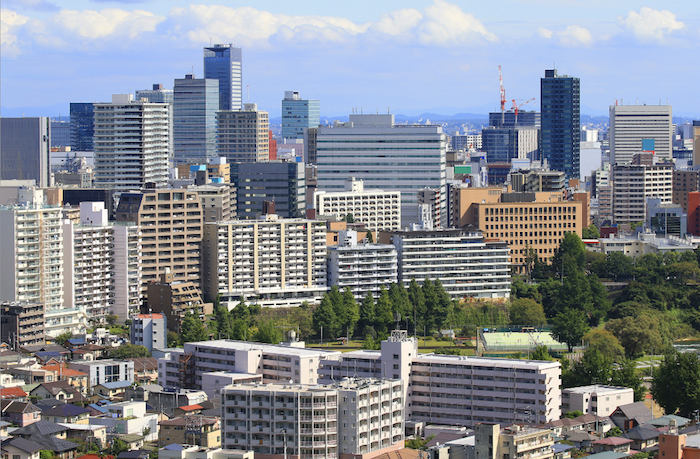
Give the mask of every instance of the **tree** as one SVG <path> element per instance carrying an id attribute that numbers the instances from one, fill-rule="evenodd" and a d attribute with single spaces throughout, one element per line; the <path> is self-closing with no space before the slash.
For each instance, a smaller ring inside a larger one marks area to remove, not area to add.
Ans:
<path id="1" fill-rule="evenodd" d="M 532 353 L 530 357 L 531 360 L 548 361 L 553 360 L 548 351 L 548 347 L 544 345 L 540 345 L 535 348 Z"/>
<path id="2" fill-rule="evenodd" d="M 561 309 L 579 309 L 586 312 L 590 311 L 592 305 L 591 298 L 591 292 L 589 282 L 582 269 L 576 264 L 576 260 L 568 255 L 564 255 L 562 260 L 564 268 L 564 276 L 562 286 L 559 292 L 558 304 Z"/>
<path id="3" fill-rule="evenodd" d="M 538 291 L 537 286 L 533 285 L 527 284 L 520 280 L 515 280 L 511 285 L 511 297 L 517 299 L 524 298 L 533 300 L 539 303 L 542 301 L 542 295 Z"/>
<path id="4" fill-rule="evenodd" d="M 259 325 L 257 330 L 254 336 L 254 340 L 258 342 L 265 343 L 276 344 L 280 343 L 283 339 L 283 333 L 274 323 L 269 321 L 265 321 Z"/>
<path id="5" fill-rule="evenodd" d="M 579 410 L 574 410 L 576 411 L 572 411 L 564 413 L 562 417 L 568 418 L 570 419 L 574 419 L 583 415 L 583 413 Z"/>
<path id="6" fill-rule="evenodd" d="M 111 315 L 107 315 L 106 318 L 107 323 L 111 326 L 115 325 L 118 319 L 118 317 L 117 315 L 109 314 Z"/>
<path id="7" fill-rule="evenodd" d="M 246 322 L 242 319 L 234 319 L 232 324 L 231 331 L 231 339 L 238 340 L 247 340 L 247 334 L 248 326 Z"/>
<path id="8" fill-rule="evenodd" d="M 615 335 L 625 350 L 625 354 L 627 358 L 633 359 L 637 358 L 654 349 L 661 350 L 663 343 L 659 320 L 658 318 L 650 315 L 642 315 L 636 318 L 629 316 L 619 319 L 613 319 L 607 322 L 605 328 Z"/>
<path id="9" fill-rule="evenodd" d="M 429 278 L 426 278 L 423 283 L 421 289 L 423 293 L 425 300 L 425 306 L 426 312 L 423 321 L 424 325 L 427 329 L 429 331 L 433 329 L 435 324 L 435 318 L 433 315 L 438 300 L 436 291 L 432 282 Z"/>
<path id="10" fill-rule="evenodd" d="M 365 297 L 360 305 L 359 312 L 359 322 L 358 320 L 359 329 L 364 333 L 365 327 L 372 327 L 374 323 L 375 319 L 375 305 L 373 296 L 371 292 L 372 291 L 368 291 Z"/>
<path id="11" fill-rule="evenodd" d="M 423 317 L 426 315 L 425 298 L 422 290 L 414 278 L 412 279 L 408 288 L 408 296 L 411 307 L 410 313 L 416 317 L 416 323 L 414 323 L 414 334 L 416 328 L 423 325 Z"/>
<path id="12" fill-rule="evenodd" d="M 366 235 L 367 243 L 372 244 L 374 243 L 374 239 L 373 234 L 371 230 L 367 230 Z"/>
<path id="13" fill-rule="evenodd" d="M 626 279 L 632 276 L 633 270 L 632 260 L 621 252 L 612 252 L 606 256 L 606 276 L 615 280 Z"/>
<path id="14" fill-rule="evenodd" d="M 600 238 L 600 234 L 598 229 L 593 223 L 586 228 L 582 228 L 582 239 L 596 239 Z"/>
<path id="15" fill-rule="evenodd" d="M 595 274 L 592 273 L 588 275 L 589 289 L 591 297 L 589 314 L 589 321 L 592 326 L 597 326 L 602 319 L 606 317 L 610 309 L 611 304 L 607 297 L 607 292 L 601 281 L 599 279 Z"/>
<path id="16" fill-rule="evenodd" d="M 325 337 L 330 339 L 334 339 L 338 336 L 338 332 L 340 328 L 340 324 L 331 300 L 330 296 L 327 292 L 322 298 L 320 303 L 313 314 L 313 320 L 314 328 L 320 336 L 322 330 L 322 338 Z"/>
<path id="17" fill-rule="evenodd" d="M 637 402 L 644 401 L 646 393 L 646 388 L 643 383 L 642 377 L 637 370 L 637 363 L 633 360 L 625 359 L 618 365 L 613 374 L 611 382 L 612 385 L 616 386 L 632 388 L 634 391 L 634 400 Z"/>
<path id="18" fill-rule="evenodd" d="M 121 359 L 133 358 L 150 357 L 151 355 L 150 351 L 144 346 L 140 345 L 129 344 L 125 344 L 118 347 L 110 352 L 110 357 Z"/>
<path id="19" fill-rule="evenodd" d="M 596 349 L 613 361 L 617 362 L 623 359 L 624 353 L 624 349 L 620 344 L 618 340 L 610 331 L 603 329 L 594 329 L 585 334 L 582 339 L 586 343 L 588 343 L 588 349 Z"/>
<path id="20" fill-rule="evenodd" d="M 344 220 L 348 223 L 354 223 L 354 217 L 352 213 L 349 213 L 345 215 Z"/>
<path id="21" fill-rule="evenodd" d="M 111 447 L 110 448 L 110 454 L 114 456 L 115 458 L 120 454 L 123 452 L 126 452 L 130 450 L 130 448 L 128 444 L 122 440 L 117 438 L 113 442 Z"/>
<path id="22" fill-rule="evenodd" d="M 440 280 L 436 279 L 433 284 L 434 292 L 435 290 L 436 301 L 432 311 L 430 311 L 436 326 L 440 329 L 445 327 L 452 312 L 453 308 L 453 304 L 451 299 Z"/>
<path id="23" fill-rule="evenodd" d="M 541 295 L 543 308 L 547 318 L 553 318 L 559 313 L 563 311 L 559 303 L 560 290 L 562 289 L 560 282 L 551 278 L 541 282 L 538 286 L 538 291 Z"/>
<path id="24" fill-rule="evenodd" d="M 182 346 L 182 342 L 181 338 L 179 334 L 173 331 L 167 331 L 166 336 L 167 334 L 167 343 L 168 347 L 177 348 L 175 347 L 180 347 Z"/>
<path id="25" fill-rule="evenodd" d="M 654 372 L 651 389 L 651 393 L 660 406 L 664 408 L 666 414 L 678 414 L 685 417 L 692 417 L 693 410 L 700 409 L 700 362 L 696 353 L 680 353 L 674 350 L 665 356 L 658 370 Z"/>
<path id="26" fill-rule="evenodd" d="M 55 339 L 56 343 L 60 345 L 65 347 L 68 340 L 73 338 L 73 333 L 69 331 L 67 331 L 62 333 L 55 337 Z"/>
<path id="27" fill-rule="evenodd" d="M 613 372 L 613 361 L 596 349 L 588 349 L 580 360 L 574 363 L 572 368 L 562 372 L 562 383 L 563 387 L 574 387 L 595 384 L 607 384 L 611 379 Z"/>
<path id="28" fill-rule="evenodd" d="M 377 332 L 383 334 L 388 333 L 392 326 L 393 319 L 392 306 L 388 291 L 382 286 L 380 289 L 380 293 L 375 306 L 374 321 L 373 325 Z"/>
<path id="29" fill-rule="evenodd" d="M 407 290 L 402 284 L 396 283 L 392 283 L 388 290 L 393 310 L 391 311 L 395 314 L 397 313 L 401 315 L 402 319 L 408 319 L 413 320 L 413 312 L 411 307 Z"/>
<path id="30" fill-rule="evenodd" d="M 547 324 L 547 322 L 542 305 L 531 299 L 523 298 L 512 300 L 510 304 L 510 325 L 523 325 L 535 326 Z"/>
<path id="31" fill-rule="evenodd" d="M 341 304 L 341 308 L 335 308 L 336 316 L 338 317 L 342 327 L 340 333 L 346 332 L 348 340 L 353 336 L 355 327 L 359 319 L 359 307 L 352 292 L 348 286 L 343 292 Z"/>
<path id="32" fill-rule="evenodd" d="M 368 334 L 364 339 L 362 344 L 361 349 L 372 350 L 379 350 L 381 345 L 381 341 L 379 340 L 375 340 L 372 336 Z"/>
<path id="33" fill-rule="evenodd" d="M 437 348 L 434 352 L 434 354 L 451 355 L 462 355 L 462 351 L 460 348 L 456 347 L 440 347 L 442 348 Z"/>
<path id="34" fill-rule="evenodd" d="M 616 426 L 609 430 L 606 434 L 606 438 L 613 437 L 618 437 L 622 435 L 623 434 L 622 430 L 618 427 Z"/>
<path id="35" fill-rule="evenodd" d="M 202 341 L 207 340 L 208 337 L 206 329 L 201 319 L 193 314 L 187 314 L 182 320 L 180 327 L 180 335 L 183 343 Z"/>
<path id="36" fill-rule="evenodd" d="M 570 352 L 574 346 L 580 343 L 581 339 L 590 329 L 583 311 L 574 309 L 566 309 L 565 311 L 557 315 L 554 321 L 554 326 L 552 330 L 552 334 L 558 341 L 566 343 Z"/>
<path id="37" fill-rule="evenodd" d="M 561 242 L 559 247 L 552 260 L 552 268 L 557 276 L 558 278 L 561 274 L 562 264 L 562 259 L 567 256 L 571 257 L 571 258 L 579 269 L 583 269 L 585 265 L 585 245 L 579 236 L 575 233 L 571 232 L 567 232 Z M 564 276 L 568 275 L 570 271 L 565 271 Z"/>

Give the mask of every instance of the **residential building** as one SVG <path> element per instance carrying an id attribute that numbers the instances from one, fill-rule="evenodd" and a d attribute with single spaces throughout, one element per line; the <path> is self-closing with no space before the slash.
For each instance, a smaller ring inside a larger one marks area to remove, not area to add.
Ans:
<path id="1" fill-rule="evenodd" d="M 653 414 L 643 402 L 634 402 L 628 404 L 620 405 L 610 414 L 610 418 L 614 423 L 614 424 L 625 432 L 650 421 L 654 418 Z"/>
<path id="2" fill-rule="evenodd" d="M 656 158 L 672 161 L 672 140 L 673 132 L 672 107 L 668 105 L 612 105 L 610 109 L 610 125 L 609 130 L 610 152 L 610 165 L 616 165 L 630 164 L 635 154 L 645 151 L 653 151 Z"/>
<path id="3" fill-rule="evenodd" d="M 666 433 L 661 433 L 659 436 L 658 453 L 659 457 L 666 459 L 696 459 L 700 458 L 700 436 L 696 435 L 691 436 L 684 433 L 679 433 L 678 429 L 674 427 Z"/>
<path id="4" fill-rule="evenodd" d="M 663 237 L 649 231 L 646 231 L 630 237 L 611 234 L 608 238 L 599 238 L 600 252 L 607 254 L 614 252 L 619 252 L 624 253 L 627 257 L 638 258 L 648 254 L 654 254 L 661 255 L 672 252 L 679 253 L 696 250 L 697 244 L 693 243 L 691 239 L 673 236 Z"/>
<path id="5" fill-rule="evenodd" d="M 250 451 L 215 448 L 207 448 L 196 446 L 182 445 L 176 444 L 172 444 L 158 450 L 159 458 L 162 459 L 254 459 L 254 452 Z"/>
<path id="6" fill-rule="evenodd" d="M 167 348 L 167 320 L 165 314 L 153 313 L 148 314 L 135 314 L 132 318 L 130 341 L 132 344 L 145 346 L 150 352 L 154 349 L 163 349 Z"/>
<path id="7" fill-rule="evenodd" d="M 126 360 L 134 362 L 134 367 L 136 383 L 140 385 L 151 384 L 155 384 L 157 381 L 157 359 L 153 357 L 141 357 L 137 358 L 127 358 Z"/>
<path id="8" fill-rule="evenodd" d="M 693 165 L 700 165 L 700 120 L 694 120 L 692 129 L 693 149 Z"/>
<path id="9" fill-rule="evenodd" d="M 108 432 L 108 442 L 121 435 L 130 434 L 135 434 L 143 436 L 145 441 L 156 441 L 158 438 L 158 414 L 151 414 L 146 412 L 146 403 L 135 401 L 125 401 L 123 402 L 113 403 L 106 406 L 108 411 L 103 417 L 92 417 L 88 420 L 90 425 L 102 425 L 107 426 Z"/>
<path id="10" fill-rule="evenodd" d="M 25 302 L 2 302 L 0 305 L 0 342 L 5 343 L 13 350 L 17 351 L 20 347 L 44 344 L 45 340 L 44 331 L 44 309 L 42 304 Z"/>
<path id="11" fill-rule="evenodd" d="M 374 231 L 381 230 L 387 231 L 392 230 L 399 230 L 401 226 L 401 191 L 386 191 L 379 189 L 364 189 L 364 182 L 351 177 L 346 180 L 345 191 L 318 191 L 314 192 L 315 209 L 318 216 L 334 216 L 340 218 L 351 218 L 352 222 L 365 224 L 367 228 Z"/>
<path id="12" fill-rule="evenodd" d="M 317 128 L 320 124 L 320 109 L 318 100 L 309 100 L 301 99 L 299 91 L 285 91 L 285 96 L 282 102 L 282 120 L 281 137 L 284 139 L 303 139 L 305 130 L 311 128 Z"/>
<path id="13" fill-rule="evenodd" d="M 621 436 L 630 440 L 631 440 L 630 449 L 637 451 L 647 452 L 653 450 L 658 450 L 658 442 L 661 432 L 653 426 L 647 425 L 642 425 L 630 430 Z"/>
<path id="14" fill-rule="evenodd" d="M 337 286 L 341 291 L 349 287 L 357 301 L 361 301 L 369 291 L 376 299 L 379 295 L 381 287 L 388 289 L 391 284 L 398 282 L 398 264 L 396 248 L 391 244 L 381 244 L 357 243 L 357 231 L 348 230 L 339 232 L 340 243 L 336 246 L 328 247 L 328 286 Z"/>
<path id="15" fill-rule="evenodd" d="M 34 180 L 37 187 L 46 187 L 51 185 L 50 176 L 49 159 L 51 148 L 50 142 L 51 138 L 50 119 L 46 117 L 34 117 L 18 118 L 0 117 L 0 180 Z"/>
<path id="16" fill-rule="evenodd" d="M 619 405 L 626 405 L 634 402 L 634 391 L 630 388 L 609 386 L 605 385 L 591 385 L 578 387 L 562 389 L 562 413 L 577 411 L 587 414 L 590 413 L 602 417 L 608 417 Z"/>
<path id="17" fill-rule="evenodd" d="M 672 203 L 673 163 L 668 163 L 652 165 L 612 165 L 613 220 L 616 224 L 644 222 L 647 216 L 647 198 L 658 198 L 661 203 Z"/>
<path id="18" fill-rule="evenodd" d="M 442 211 L 440 204 L 443 200 L 440 188 L 423 188 L 419 190 L 417 195 L 419 211 L 419 222 L 424 225 L 427 221 L 434 228 L 442 228 L 447 221 L 447 213 Z"/>
<path id="19" fill-rule="evenodd" d="M 672 202 L 681 206 L 685 214 L 689 213 L 688 198 L 688 193 L 700 191 L 700 171 L 686 170 L 673 170 L 672 187 L 673 192 L 672 197 Z"/>
<path id="20" fill-rule="evenodd" d="M 241 301 L 253 301 L 262 306 L 277 307 L 297 306 L 306 301 L 318 301 L 326 290 L 326 229 L 324 221 L 280 218 L 272 213 L 259 220 L 236 220 L 206 224 L 203 245 L 203 290 L 206 299 L 212 301 L 218 297 L 221 303 L 234 305 Z"/>
<path id="21" fill-rule="evenodd" d="M 440 212 L 446 214 L 446 160 L 447 138 L 440 125 L 399 125 L 394 123 L 394 115 L 373 115 L 351 114 L 347 123 L 336 122 L 334 126 L 320 126 L 317 132 L 316 146 L 318 189 L 331 192 L 344 190 L 346 179 L 353 177 L 364 181 L 364 189 L 400 190 L 402 203 L 401 220 L 404 225 L 418 222 L 418 190 L 426 187 L 440 190 Z"/>
<path id="22" fill-rule="evenodd" d="M 472 228 L 450 229 L 399 231 L 389 232 L 391 242 L 396 248 L 398 258 L 399 282 L 407 288 L 413 279 L 420 282 L 427 278 L 439 279 L 448 294 L 454 299 L 469 298 L 508 298 L 510 294 L 510 251 L 505 242 L 488 239 L 480 230 Z"/>
<path id="23" fill-rule="evenodd" d="M 134 362 L 130 361 L 110 360 L 98 360 L 94 361 L 74 361 L 69 364 L 70 368 L 80 371 L 87 374 L 89 379 L 89 387 L 93 387 L 99 384 L 109 383 L 119 381 L 134 381 Z"/>
<path id="24" fill-rule="evenodd" d="M 162 387 L 158 385 L 144 385 L 125 389 L 125 398 L 130 400 L 147 402 L 149 406 L 153 407 L 153 411 L 161 412 L 172 418 L 174 410 L 183 406 L 190 406 L 204 402 L 208 399 L 207 394 L 203 391 L 186 389 L 172 390 L 172 386 L 166 390 Z"/>
<path id="25" fill-rule="evenodd" d="M 23 427 L 41 420 L 41 409 L 29 402 L 23 402 L 12 400 L 2 400 L 0 403 L 2 410 L 2 419 L 10 422 L 20 427 Z"/>
<path id="26" fill-rule="evenodd" d="M 237 215 L 240 220 L 256 219 L 263 211 L 263 202 L 274 202 L 275 213 L 281 217 L 288 218 L 302 218 L 306 216 L 306 193 L 305 168 L 303 163 L 275 161 L 271 162 L 235 163 L 231 165 L 231 183 L 236 190 L 237 202 Z"/>
<path id="27" fill-rule="evenodd" d="M 205 163 L 208 159 L 216 156 L 216 112 L 220 110 L 219 101 L 219 80 L 210 78 L 196 79 L 193 74 L 187 74 L 184 79 L 175 79 L 174 90 L 173 115 L 173 155 L 175 164 L 180 164 L 196 161 Z"/>
<path id="28" fill-rule="evenodd" d="M 219 399 L 222 389 L 232 384 L 262 384 L 262 374 L 242 374 L 223 371 L 216 371 L 214 372 L 210 372 L 202 373 L 202 386 L 209 400 Z"/>
<path id="29" fill-rule="evenodd" d="M 223 221 L 234 219 L 236 215 L 236 200 L 235 189 L 228 184 L 220 183 L 212 183 L 204 185 L 192 185 L 187 187 L 188 190 L 196 192 L 200 198 L 202 206 L 202 213 L 204 223 Z"/>
<path id="30" fill-rule="evenodd" d="M 41 370 L 45 371 L 46 375 L 45 379 L 49 382 L 54 381 L 65 381 L 82 394 L 86 393 L 88 386 L 88 375 L 85 373 L 68 367 L 66 363 L 61 358 L 58 363 L 53 363 L 41 366 Z M 33 370 L 30 370 L 30 376 L 31 374 Z"/>
<path id="31" fill-rule="evenodd" d="M 240 110 L 242 106 L 242 49 L 229 44 L 216 44 L 216 45 L 204 48 L 204 56 L 203 65 L 205 78 L 218 80 L 219 106 L 221 110 Z"/>
<path id="32" fill-rule="evenodd" d="M 40 459 L 40 452 L 45 449 L 43 445 L 23 438 L 14 438 L 10 437 L 2 440 L 2 446 L 3 456 L 8 458 L 12 457 L 12 459 Z"/>
<path id="33" fill-rule="evenodd" d="M 52 408 L 42 411 L 41 416 L 41 420 L 57 423 L 82 424 L 88 424 L 88 418 L 91 411 L 85 408 L 69 403 L 62 403 L 56 405 Z"/>
<path id="34" fill-rule="evenodd" d="M 160 280 L 148 282 L 143 308 L 143 312 L 148 314 L 157 313 L 165 316 L 166 320 L 167 330 L 180 333 L 180 326 L 186 315 L 192 314 L 204 321 L 206 315 L 213 314 L 213 304 L 204 302 L 201 297 L 199 286 L 190 280 L 176 280 L 169 268 L 165 268 L 165 273 L 160 274 Z"/>
<path id="35" fill-rule="evenodd" d="M 217 153 L 219 157 L 224 157 L 229 163 L 240 162 L 253 162 L 269 160 L 269 113 L 258 109 L 255 103 L 245 103 L 242 110 L 219 111 L 216 113 Z"/>
<path id="36" fill-rule="evenodd" d="M 149 282 L 158 280 L 168 267 L 175 281 L 190 281 L 199 287 L 200 277 L 200 249 L 203 223 L 201 202 L 197 193 L 183 189 L 173 189 L 161 190 L 147 189 L 139 193 L 123 193 L 116 211 L 116 220 L 120 222 L 132 222 L 140 227 L 142 248 L 141 255 L 141 270 L 142 292 L 146 289 Z"/>
<path id="37" fill-rule="evenodd" d="M 206 171 L 206 183 L 219 184 L 225 183 L 226 184 L 230 184 L 230 165 L 224 157 L 215 157 L 210 159 L 205 163 L 195 163 L 181 164 L 177 165 L 178 174 L 178 178 L 183 179 L 193 179 L 197 182 L 197 174 L 203 171 Z"/>
<path id="38" fill-rule="evenodd" d="M 219 417 L 198 416 L 194 418 L 187 416 L 180 416 L 171 419 L 165 420 L 159 422 L 159 436 L 158 441 L 160 446 L 175 444 L 188 445 L 195 445 L 208 448 L 218 447 L 221 446 L 221 438 L 222 434 L 221 421 Z"/>
<path id="39" fill-rule="evenodd" d="M 111 103 L 94 103 L 94 178 L 96 187 L 114 189 L 120 191 L 143 188 L 147 183 L 159 189 L 167 186 L 168 169 L 171 152 L 170 106 L 164 103 L 136 102 L 131 94 L 114 94 Z"/>
<path id="40" fill-rule="evenodd" d="M 89 152 L 94 151 L 94 144 L 93 140 L 94 134 L 94 107 L 93 103 L 70 103 L 70 115 L 71 151 L 84 152 Z"/>
<path id="41" fill-rule="evenodd" d="M 342 454 L 369 458 L 402 448 L 404 437 L 403 384 L 401 380 L 354 380 L 348 379 L 339 384 L 310 386 L 300 385 L 272 384 L 262 386 L 246 384 L 226 387 L 221 393 L 223 434 L 224 447 L 250 449 L 256 453 L 279 459 L 288 454 L 299 457 L 335 458 Z"/>
<path id="42" fill-rule="evenodd" d="M 127 380 L 107 382 L 90 387 L 93 395 L 98 395 L 110 400 L 114 399 L 116 397 L 123 397 L 126 389 L 130 387 L 133 383 Z"/>
<path id="43" fill-rule="evenodd" d="M 551 459 L 554 455 L 553 447 L 554 443 L 552 432 L 548 429 L 543 429 L 520 424 L 513 424 L 504 428 L 497 424 L 480 424 L 475 425 L 475 459 L 515 458 L 522 457 L 536 457 L 546 459 Z"/>
<path id="44" fill-rule="evenodd" d="M 567 179 L 580 178 L 580 79 L 565 75 L 559 76 L 556 69 L 545 70 L 545 77 L 541 79 L 541 144 L 540 157 L 547 160 L 552 169 L 565 172 Z"/>
<path id="45" fill-rule="evenodd" d="M 142 100 L 147 101 L 153 103 L 164 103 L 172 105 L 174 101 L 174 91 L 172 90 L 165 89 L 162 84 L 153 84 L 152 89 L 150 90 L 135 90 L 135 100 L 139 101 Z"/>
<path id="46" fill-rule="evenodd" d="M 631 445 L 633 440 L 621 437 L 613 437 L 615 436 L 597 440 L 591 442 L 591 448 L 593 453 L 614 452 L 624 454 L 629 454 Z"/>
<path id="47" fill-rule="evenodd" d="M 645 227 L 657 234 L 661 236 L 671 236 L 684 237 L 687 229 L 687 216 L 680 205 L 668 202 L 662 203 L 660 199 L 656 198 L 647 198 L 647 210 L 646 214 Z"/>

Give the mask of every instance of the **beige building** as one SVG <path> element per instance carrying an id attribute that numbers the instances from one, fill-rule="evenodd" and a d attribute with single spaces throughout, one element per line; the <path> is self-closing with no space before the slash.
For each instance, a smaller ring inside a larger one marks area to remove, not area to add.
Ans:
<path id="1" fill-rule="evenodd" d="M 189 314 L 194 314 L 202 320 L 209 314 L 213 314 L 213 304 L 204 302 L 201 297 L 199 288 L 191 281 L 177 281 L 169 271 L 169 268 L 165 268 L 166 273 L 160 274 L 160 282 L 150 282 L 147 286 L 144 309 L 153 312 L 165 315 L 168 330 L 179 333 L 182 319 Z"/>
<path id="2" fill-rule="evenodd" d="M 574 232 L 580 237 L 583 229 L 587 224 L 584 220 L 584 202 L 573 200 L 564 200 L 561 193 L 505 193 L 502 187 L 489 187 L 485 188 L 456 188 L 453 197 L 456 223 L 460 227 L 472 225 L 482 230 L 486 239 L 499 239 L 507 242 L 511 250 L 511 265 L 516 272 L 524 272 L 529 249 L 532 248 L 540 259 L 546 261 L 553 257 L 561 241 L 567 232 Z"/>
<path id="3" fill-rule="evenodd" d="M 217 152 L 220 157 L 225 157 L 228 162 L 256 162 L 269 160 L 269 116 L 267 111 L 258 111 L 257 104 L 243 104 L 243 110 L 237 111 L 231 110 L 217 112 Z"/>
<path id="4" fill-rule="evenodd" d="M 475 429 L 475 459 L 523 459 L 527 458 L 550 459 L 554 456 L 553 449 L 554 442 L 551 430 L 514 424 L 502 429 L 499 424 L 476 424 Z"/>
<path id="5" fill-rule="evenodd" d="M 204 223 L 230 220 L 236 217 L 236 188 L 226 184 L 212 184 L 188 186 L 188 191 L 193 191 L 198 193 L 202 206 L 202 212 Z"/>
<path id="6" fill-rule="evenodd" d="M 652 165 L 616 165 L 612 167 L 613 221 L 617 224 L 644 222 L 646 218 L 646 205 L 648 197 L 660 199 L 662 203 L 672 203 L 673 191 L 673 163 L 668 163 Z"/>
<path id="7" fill-rule="evenodd" d="M 181 416 L 172 419 L 159 421 L 159 446 L 166 446 L 174 443 L 182 445 L 193 445 L 210 448 L 221 446 L 221 423 L 219 417 L 197 416 Z"/>
<path id="8" fill-rule="evenodd" d="M 197 163 L 187 164 L 177 164 L 178 178 L 183 179 L 196 179 L 196 171 L 200 169 L 195 166 L 204 166 L 207 173 L 207 177 L 210 182 L 217 183 L 230 183 L 230 166 L 225 157 L 217 157 L 213 158 L 210 158 L 206 164 L 202 165 Z"/>

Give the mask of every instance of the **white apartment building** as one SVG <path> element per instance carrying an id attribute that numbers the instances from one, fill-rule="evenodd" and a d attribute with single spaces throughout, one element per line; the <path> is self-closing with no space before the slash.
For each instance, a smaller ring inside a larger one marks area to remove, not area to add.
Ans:
<path id="1" fill-rule="evenodd" d="M 507 298 L 510 294 L 510 250 L 506 242 L 495 240 L 486 240 L 479 229 L 437 229 L 433 230 L 399 231 L 390 233 L 391 241 L 397 250 L 399 269 L 399 281 L 407 288 L 413 278 L 419 283 L 427 278 L 439 279 L 452 298 L 474 297 L 479 298 Z"/>
<path id="2" fill-rule="evenodd" d="M 401 228 L 401 191 L 386 191 L 379 189 L 371 189 L 365 190 L 363 181 L 350 176 L 345 183 L 345 191 L 332 192 L 320 190 L 314 193 L 315 208 L 318 216 L 333 216 L 341 218 L 351 215 L 355 223 L 363 223 L 371 230 L 397 230 Z"/>
<path id="3" fill-rule="evenodd" d="M 339 232 L 339 245 L 328 247 L 328 286 L 337 285 L 341 291 L 349 287 L 357 300 L 361 301 L 369 291 L 377 298 L 383 285 L 387 290 L 391 284 L 398 282 L 398 267 L 396 249 L 392 244 L 357 244 L 357 232 L 349 230 Z"/>
<path id="4" fill-rule="evenodd" d="M 99 384 L 124 381 L 134 382 L 134 361 L 110 360 L 97 360 L 93 361 L 73 361 L 69 363 L 69 368 L 81 371 L 88 374 L 89 382 L 89 387 L 93 387 Z"/>
<path id="5" fill-rule="evenodd" d="M 107 315 L 114 314 L 118 316 L 120 321 L 124 321 L 133 313 L 137 312 L 140 303 L 139 228 L 132 223 L 121 223 L 109 222 L 106 209 L 103 202 L 81 202 L 80 207 L 80 224 L 67 220 L 63 220 L 64 260 L 65 271 L 63 283 L 64 304 L 72 316 L 73 326 L 85 331 L 86 327 L 104 323 Z"/>
<path id="6" fill-rule="evenodd" d="M 399 380 L 377 380 L 347 379 L 337 384 L 316 386 L 275 384 L 261 385 L 247 384 L 228 386 L 221 392 L 223 446 L 227 448 L 248 449 L 272 459 L 281 459 L 290 455 L 305 459 L 337 459 L 339 454 L 358 455 L 367 458 L 402 448 L 404 438 L 403 383 Z"/>
<path id="7" fill-rule="evenodd" d="M 168 182 L 168 171 L 171 149 L 171 111 L 169 104 L 134 101 L 132 94 L 114 94 L 111 103 L 94 103 L 94 180 L 97 187 L 121 190 L 139 189 L 147 183 L 153 183 L 158 188 L 166 187 Z"/>
<path id="8" fill-rule="evenodd" d="M 672 160 L 672 140 L 673 132 L 672 107 L 667 105 L 616 105 L 610 107 L 610 125 L 609 130 L 610 152 L 610 164 L 629 164 L 634 154 L 644 151 L 642 141 L 646 139 L 653 140 L 653 150 L 657 158 Z"/>
<path id="9" fill-rule="evenodd" d="M 625 223 L 644 222 L 646 218 L 646 202 L 648 198 L 655 198 L 660 199 L 662 203 L 671 203 L 673 192 L 673 164 L 641 165 L 612 165 L 612 193 L 613 217 L 614 223 L 620 224 Z"/>
<path id="10" fill-rule="evenodd" d="M 54 337 L 66 331 L 77 333 L 82 332 L 75 325 L 72 308 L 64 304 L 63 280 L 64 276 L 63 243 L 63 236 L 61 228 L 62 208 L 58 206 L 51 206 L 35 204 L 31 201 L 23 205 L 0 206 L 0 295 L 0 301 L 20 301 L 43 304 L 45 320 L 45 333 Z"/>
<path id="11" fill-rule="evenodd" d="M 215 299 L 219 294 L 221 303 L 233 307 L 242 300 L 250 301 L 266 307 L 284 307 L 297 306 L 306 301 L 318 301 L 326 291 L 326 222 L 303 219 L 285 219 L 269 213 L 258 220 L 235 220 L 205 224 L 203 245 L 203 290 L 206 298 Z"/>
<path id="12" fill-rule="evenodd" d="M 323 126 L 318 128 L 316 145 L 317 189 L 331 192 L 342 191 L 348 178 L 353 177 L 363 180 L 365 189 L 375 189 L 396 190 L 401 192 L 401 222 L 405 225 L 418 222 L 418 190 L 425 187 L 440 189 L 440 212 L 446 214 L 446 160 L 447 138 L 440 125 L 398 125 L 394 123 L 394 115 L 375 115 L 351 114 L 347 123 L 336 122 L 333 127 Z"/>
<path id="13" fill-rule="evenodd" d="M 618 406 L 634 403 L 634 392 L 632 388 L 610 386 L 604 385 L 591 385 L 578 387 L 562 389 L 562 404 L 561 409 L 563 413 L 574 411 L 579 411 L 585 414 L 593 414 L 597 416 L 606 417 L 613 413 Z"/>
<path id="14" fill-rule="evenodd" d="M 611 235 L 607 238 L 599 238 L 599 251 L 606 254 L 614 252 L 619 252 L 624 254 L 629 257 L 638 258 L 648 254 L 653 254 L 662 255 L 670 252 L 681 253 L 687 251 L 694 251 L 698 245 L 688 238 L 681 238 L 674 236 L 662 237 L 650 232 L 639 233 L 633 237 L 628 237 L 615 235 Z"/>
<path id="15" fill-rule="evenodd" d="M 193 445 L 186 445 L 172 444 L 158 450 L 159 459 L 249 459 L 254 459 L 254 452 L 250 451 L 215 448 L 210 448 Z"/>
<path id="16" fill-rule="evenodd" d="M 131 344 L 145 346 L 150 352 L 154 349 L 167 349 L 167 320 L 165 314 L 153 313 L 149 314 L 135 314 L 132 318 L 132 323 L 130 333 L 130 338 Z"/>

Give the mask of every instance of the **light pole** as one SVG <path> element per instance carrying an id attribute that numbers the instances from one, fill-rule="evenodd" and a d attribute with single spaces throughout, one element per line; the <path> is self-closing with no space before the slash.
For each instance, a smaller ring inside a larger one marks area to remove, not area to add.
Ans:
<path id="1" fill-rule="evenodd" d="M 282 429 L 281 431 L 283 435 L 283 441 L 284 455 L 284 459 L 287 459 L 287 444 L 286 429 Z"/>

